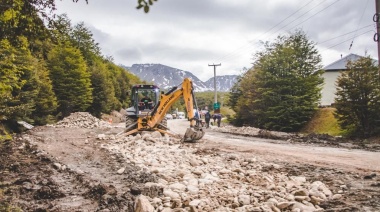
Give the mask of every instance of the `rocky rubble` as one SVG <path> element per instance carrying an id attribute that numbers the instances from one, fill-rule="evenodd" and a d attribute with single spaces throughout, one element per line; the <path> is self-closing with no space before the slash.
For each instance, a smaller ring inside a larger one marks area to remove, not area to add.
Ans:
<path id="1" fill-rule="evenodd" d="M 323 182 L 319 181 L 310 182 L 305 176 L 292 176 L 282 171 L 280 165 L 263 161 L 259 158 L 254 157 L 246 158 L 232 153 L 216 154 L 211 151 L 204 152 L 198 149 L 197 144 L 188 145 L 181 143 L 176 139 L 161 135 L 157 132 L 111 140 L 106 144 L 102 144 L 102 148 L 106 149 L 115 154 L 122 155 L 125 161 L 125 166 L 134 165 L 149 173 L 154 173 L 159 179 L 153 182 L 146 182 L 143 188 L 138 188 L 142 191 L 153 187 L 162 189 L 162 195 L 140 192 L 135 192 L 140 195 L 136 198 L 135 211 L 160 211 L 164 212 L 173 211 L 295 211 L 324 211 L 319 205 L 324 202 L 330 200 L 340 199 L 343 195 L 333 193 Z M 119 170 L 115 170 L 115 174 L 125 174 L 122 166 Z"/>
<path id="2" fill-rule="evenodd" d="M 99 119 L 91 115 L 90 113 L 86 112 L 78 112 L 70 114 L 70 116 L 66 117 L 62 120 L 53 125 L 49 125 L 47 126 L 56 127 L 60 127 L 79 128 L 90 128 L 88 129 L 97 128 L 106 128 L 111 126 L 109 123 Z"/>

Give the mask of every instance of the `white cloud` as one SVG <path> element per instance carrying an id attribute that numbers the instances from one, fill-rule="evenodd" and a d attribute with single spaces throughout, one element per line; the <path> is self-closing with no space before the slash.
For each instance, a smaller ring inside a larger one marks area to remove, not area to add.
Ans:
<path id="1" fill-rule="evenodd" d="M 377 58 L 377 47 L 373 39 L 375 29 L 372 17 L 375 12 L 375 6 L 373 1 L 365 0 L 359 1 L 355 0 L 333 1 L 273 0 L 269 1 L 247 0 L 232 1 L 228 0 L 162 0 L 155 2 L 148 14 L 136 9 L 137 0 L 89 0 L 89 5 L 80 0 L 77 4 L 67 1 L 57 1 L 58 13 L 67 13 L 74 24 L 83 21 L 88 26 L 102 49 L 103 54 L 114 58 L 116 63 L 130 66 L 135 63 L 159 63 L 192 72 L 203 81 L 213 77 L 213 68 L 207 65 L 214 63 L 222 63 L 217 69 L 217 75 L 239 74 L 243 67 L 250 67 L 252 62 L 252 56 L 260 47 L 260 41 L 273 41 L 280 34 L 285 34 L 297 28 L 302 28 L 312 41 L 316 42 L 323 59 L 324 66 L 350 53 L 364 55 L 366 51 L 373 57 Z M 349 47 L 353 36 L 357 36 L 350 50 Z"/>

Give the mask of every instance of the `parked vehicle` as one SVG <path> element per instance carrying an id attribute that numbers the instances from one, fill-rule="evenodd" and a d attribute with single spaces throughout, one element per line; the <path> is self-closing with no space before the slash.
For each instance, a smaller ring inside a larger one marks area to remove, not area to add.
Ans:
<path id="1" fill-rule="evenodd" d="M 178 112 L 177 115 L 178 115 L 178 119 L 185 119 L 186 117 L 185 118 L 185 113 L 183 112 Z"/>
<path id="2" fill-rule="evenodd" d="M 167 114 L 166 113 L 165 118 L 169 120 L 173 119 L 173 115 L 171 114 Z"/>

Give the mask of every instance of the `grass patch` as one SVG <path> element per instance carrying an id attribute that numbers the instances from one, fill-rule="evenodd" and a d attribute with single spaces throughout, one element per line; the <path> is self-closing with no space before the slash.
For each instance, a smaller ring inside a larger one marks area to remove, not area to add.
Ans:
<path id="1" fill-rule="evenodd" d="M 307 133 L 307 134 L 311 133 L 326 134 L 333 136 L 337 136 L 342 135 L 343 132 L 339 126 L 338 122 L 334 116 L 335 108 L 319 108 L 318 110 L 313 117 L 301 131 L 303 133 Z"/>

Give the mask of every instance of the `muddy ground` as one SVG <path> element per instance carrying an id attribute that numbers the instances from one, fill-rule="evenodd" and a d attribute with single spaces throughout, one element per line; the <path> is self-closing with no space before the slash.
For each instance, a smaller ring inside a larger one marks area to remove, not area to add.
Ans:
<path id="1" fill-rule="evenodd" d="M 162 195 L 161 189 L 141 190 L 142 186 L 145 182 L 153 182 L 158 178 L 155 174 L 131 165 L 127 166 L 123 174 L 118 174 L 118 170 L 123 166 L 123 160 L 117 155 L 111 154 L 102 148 L 102 144 L 112 141 L 99 139 L 99 133 L 108 136 L 116 135 L 124 129 L 115 123 L 113 128 L 56 128 L 48 126 L 34 128 L 10 141 L 0 144 L 0 211 L 133 211 L 135 197 L 141 193 L 148 196 Z M 369 156 L 375 161 L 379 161 L 380 157 L 378 150 L 374 151 L 350 149 L 340 146 L 334 147 L 347 153 L 354 152 L 356 156 L 348 155 L 338 155 L 322 161 L 311 151 L 306 151 L 316 147 L 325 148 L 313 143 L 304 143 L 300 145 L 289 142 L 266 139 L 252 141 L 234 137 L 229 140 L 227 135 L 207 129 L 205 138 L 198 144 L 185 144 L 198 147 L 197 154 L 217 154 L 221 152 L 234 152 L 238 154 L 251 154 L 266 160 L 281 164 L 281 168 L 267 167 L 265 171 L 269 173 L 281 172 L 296 176 L 302 175 L 313 181 L 319 180 L 325 183 L 334 194 L 342 194 L 342 198 L 325 202 L 320 205 L 326 211 L 380 211 L 380 171 L 379 164 L 362 168 L 360 164 L 338 163 L 340 158 L 355 157 L 361 162 L 361 156 L 365 157 Z M 251 148 L 250 150 L 244 142 L 271 144 L 274 146 Z M 298 148 L 297 152 L 303 152 L 303 155 L 292 156 L 293 149 L 285 149 L 289 146 Z M 311 160 L 305 160 L 308 156 L 316 158 Z M 243 140 L 241 144 L 236 139 Z"/>

